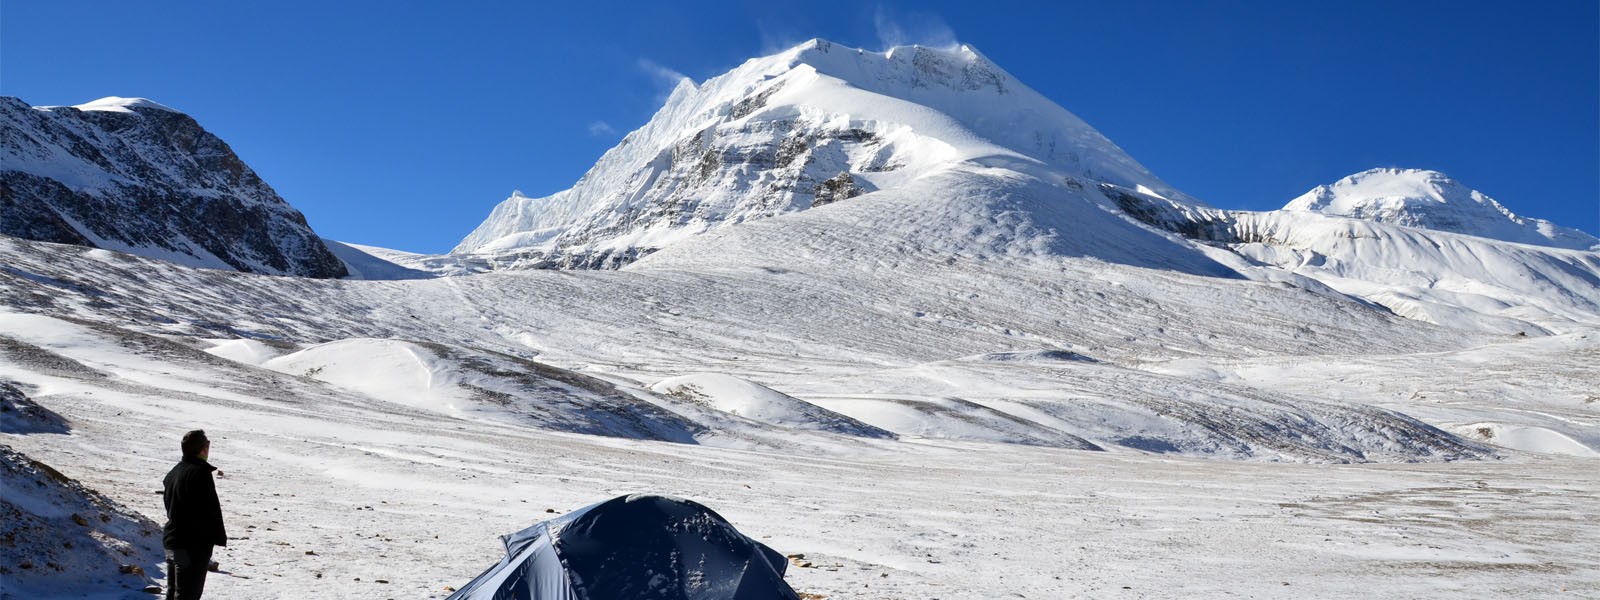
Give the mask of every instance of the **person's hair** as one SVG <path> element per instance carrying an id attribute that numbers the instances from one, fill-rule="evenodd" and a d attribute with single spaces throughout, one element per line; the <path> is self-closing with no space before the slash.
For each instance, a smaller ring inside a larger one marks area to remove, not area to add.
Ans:
<path id="1" fill-rule="evenodd" d="M 196 456 L 209 445 L 209 440 L 203 430 L 194 430 L 185 434 L 182 439 L 181 446 L 184 457 Z"/>

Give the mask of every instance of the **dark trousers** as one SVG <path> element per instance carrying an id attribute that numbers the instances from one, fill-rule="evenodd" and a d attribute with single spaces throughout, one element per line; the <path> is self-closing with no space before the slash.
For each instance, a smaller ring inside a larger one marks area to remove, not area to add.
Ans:
<path id="1" fill-rule="evenodd" d="M 200 600 L 203 592 L 209 564 L 214 548 L 208 545 L 199 548 L 179 549 L 166 549 L 166 555 L 168 582 L 166 593 L 166 600 Z"/>

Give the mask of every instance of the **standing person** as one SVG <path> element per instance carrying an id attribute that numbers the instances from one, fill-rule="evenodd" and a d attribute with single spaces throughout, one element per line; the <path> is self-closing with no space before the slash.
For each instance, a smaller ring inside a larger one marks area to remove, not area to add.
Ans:
<path id="1" fill-rule="evenodd" d="M 193 430 L 184 435 L 181 444 L 183 458 L 164 478 L 164 502 L 167 512 L 167 521 L 163 529 L 163 539 L 168 573 L 167 600 L 199 600 L 203 592 L 209 563 L 215 546 L 226 546 L 226 538 L 220 505 L 212 473 L 218 469 L 208 463 L 210 443 L 203 430 Z"/>

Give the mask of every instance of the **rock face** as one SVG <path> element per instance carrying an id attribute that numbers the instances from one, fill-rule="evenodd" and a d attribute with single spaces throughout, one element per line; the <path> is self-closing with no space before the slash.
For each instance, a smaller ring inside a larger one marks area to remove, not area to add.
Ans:
<path id="1" fill-rule="evenodd" d="M 182 264 L 268 274 L 326 278 L 345 277 L 346 269 L 308 226 L 303 215 L 284 201 L 223 142 L 187 115 L 144 99 L 109 98 L 76 107 L 31 107 L 18 98 L 0 97 L 0 234 L 34 240 L 98 247 L 169 260 Z"/>

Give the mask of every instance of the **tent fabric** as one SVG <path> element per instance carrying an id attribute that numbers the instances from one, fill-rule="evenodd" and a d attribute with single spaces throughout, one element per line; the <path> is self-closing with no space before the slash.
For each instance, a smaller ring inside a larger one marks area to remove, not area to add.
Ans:
<path id="1" fill-rule="evenodd" d="M 653 495 L 632 495 L 601 502 L 503 537 L 507 556 L 452 595 L 448 600 L 635 600 L 640 599 L 683 600 L 798 600 L 798 596 L 782 579 L 788 563 L 781 554 L 741 534 L 719 514 L 692 501 Z"/>
<path id="2" fill-rule="evenodd" d="M 553 551 L 548 521 L 503 537 L 507 550 L 505 558 L 451 595 L 448 599 L 539 600 L 579 600 L 574 594 L 567 574 Z"/>

